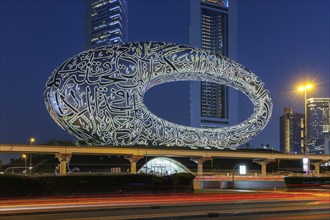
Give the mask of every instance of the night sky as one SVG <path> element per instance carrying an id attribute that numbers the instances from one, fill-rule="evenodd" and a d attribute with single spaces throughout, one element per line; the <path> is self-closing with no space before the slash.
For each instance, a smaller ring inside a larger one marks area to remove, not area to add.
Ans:
<path id="1" fill-rule="evenodd" d="M 30 137 L 35 137 L 38 143 L 44 143 L 52 139 L 75 140 L 73 136 L 69 135 L 52 120 L 47 111 L 43 99 L 43 93 L 45 82 L 55 68 L 69 58 L 84 50 L 84 2 L 79 0 L 66 1 L 62 0 L 53 1 L 5 0 L 0 0 L 1 4 L 1 58 L 1 132 L 0 143 L 7 144 L 27 144 Z M 284 105 L 291 106 L 298 112 L 303 112 L 303 95 L 294 91 L 299 81 L 309 79 L 317 83 L 317 89 L 310 93 L 309 97 L 330 97 L 329 74 L 329 59 L 330 0 L 240 0 L 238 11 L 238 62 L 249 68 L 264 81 L 270 90 L 274 105 L 272 119 L 266 128 L 256 137 L 249 142 L 254 145 L 269 144 L 277 150 L 279 143 L 279 116 L 283 114 Z M 130 0 L 129 5 L 129 41 L 164 41 L 185 44 L 189 44 L 189 1 L 181 0 L 174 1 L 164 0 Z M 189 85 L 186 81 L 162 85 L 151 89 L 145 98 L 146 104 L 155 114 L 173 122 L 180 124 L 189 125 Z M 252 105 L 242 93 L 239 102 L 240 121 L 245 120 L 251 113 Z"/>

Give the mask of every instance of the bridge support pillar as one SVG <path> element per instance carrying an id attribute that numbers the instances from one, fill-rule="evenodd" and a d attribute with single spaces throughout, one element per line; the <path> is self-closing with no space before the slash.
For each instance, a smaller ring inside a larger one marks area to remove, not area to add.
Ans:
<path id="1" fill-rule="evenodd" d="M 253 162 L 258 164 L 261 165 L 261 174 L 262 176 L 266 176 L 267 174 L 266 167 L 267 169 L 267 164 L 274 162 L 276 161 L 272 159 L 253 159 Z"/>
<path id="2" fill-rule="evenodd" d="M 56 155 L 55 153 L 55 156 L 58 160 L 59 158 L 60 166 L 60 175 L 66 175 L 67 164 L 70 162 L 72 155 L 72 154 L 61 153 L 57 153 Z"/>
<path id="3" fill-rule="evenodd" d="M 198 176 L 199 175 L 203 175 L 203 163 L 209 160 L 211 160 L 211 158 L 209 157 L 202 157 L 198 158 L 190 158 L 190 160 L 195 162 L 195 164 L 196 162 L 198 167 L 197 171 Z"/>
<path id="4" fill-rule="evenodd" d="M 320 174 L 320 165 L 327 162 L 328 161 L 318 161 L 316 162 L 310 162 L 314 167 L 315 173 L 316 175 Z"/>
<path id="5" fill-rule="evenodd" d="M 131 167 L 130 171 L 131 169 L 131 174 L 136 174 L 136 164 L 139 159 L 143 158 L 143 156 L 132 155 L 130 156 L 125 156 L 125 159 L 129 160 L 129 161 L 131 165 Z"/>

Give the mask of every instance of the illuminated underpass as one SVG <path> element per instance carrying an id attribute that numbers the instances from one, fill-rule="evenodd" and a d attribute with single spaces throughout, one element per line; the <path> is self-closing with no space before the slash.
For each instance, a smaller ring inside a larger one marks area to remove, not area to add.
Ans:
<path id="1" fill-rule="evenodd" d="M 150 173 L 158 175 L 170 175 L 176 173 L 191 173 L 188 168 L 187 168 L 183 165 L 177 161 L 169 158 L 161 157 L 157 157 L 149 161 L 144 165 L 142 167 L 139 171 L 139 173 Z"/>

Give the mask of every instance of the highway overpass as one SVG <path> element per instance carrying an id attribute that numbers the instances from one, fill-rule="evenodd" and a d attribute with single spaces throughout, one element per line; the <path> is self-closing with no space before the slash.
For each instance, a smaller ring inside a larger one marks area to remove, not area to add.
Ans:
<path id="1" fill-rule="evenodd" d="M 143 147 L 133 147 L 129 146 L 125 147 L 109 146 L 104 147 L 96 146 L 61 146 L 39 145 L 26 145 L 4 144 L 0 144 L 0 154 L 9 153 L 20 153 L 54 154 L 60 160 L 60 171 L 63 176 L 66 172 L 66 165 L 70 160 L 72 155 L 124 155 L 126 159 L 130 161 L 131 165 L 131 172 L 136 174 L 136 162 L 140 159 L 146 156 L 178 157 L 189 157 L 191 160 L 196 162 L 198 166 L 198 175 L 202 175 L 203 171 L 203 163 L 214 158 L 229 158 L 233 159 L 237 158 L 252 159 L 256 163 L 260 164 L 261 166 L 262 175 L 266 175 L 266 168 L 267 164 L 278 159 L 293 160 L 301 160 L 307 155 L 303 154 L 286 154 L 275 152 L 268 153 L 262 152 L 243 152 L 232 150 L 197 150 L 177 147 L 178 148 L 168 147 L 169 148 L 151 147 L 147 146 Z M 324 163 L 330 161 L 330 155 L 308 155 L 312 165 L 315 165 L 315 172 L 319 174 L 319 166 Z"/>

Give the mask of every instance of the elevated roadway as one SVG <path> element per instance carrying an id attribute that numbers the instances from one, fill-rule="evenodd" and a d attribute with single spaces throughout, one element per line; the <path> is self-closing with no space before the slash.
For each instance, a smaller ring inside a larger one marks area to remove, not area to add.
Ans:
<path id="1" fill-rule="evenodd" d="M 231 159 L 239 158 L 252 159 L 262 167 L 262 174 L 266 175 L 266 165 L 271 162 L 277 159 L 294 160 L 302 160 L 306 155 L 304 154 L 286 154 L 275 152 L 271 153 L 259 152 L 243 152 L 232 150 L 233 151 L 219 150 L 198 150 L 182 148 L 176 148 L 168 147 L 170 148 L 144 147 L 126 147 L 108 146 L 104 147 L 96 146 L 61 146 L 39 145 L 26 145 L 4 144 L 0 144 L 0 153 L 27 153 L 50 154 L 55 154 L 60 161 L 61 173 L 65 175 L 66 163 L 69 162 L 72 155 L 123 155 L 131 162 L 131 172 L 136 173 L 136 162 L 145 156 L 181 157 L 189 157 L 198 164 L 198 174 L 201 175 L 203 168 L 203 163 L 212 158 L 233 158 Z M 330 155 L 308 155 L 308 157 L 315 168 L 317 174 L 319 171 L 319 165 L 328 161 L 330 161 Z"/>

